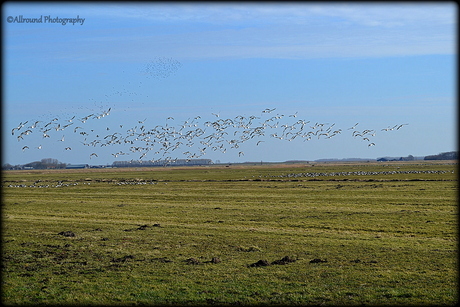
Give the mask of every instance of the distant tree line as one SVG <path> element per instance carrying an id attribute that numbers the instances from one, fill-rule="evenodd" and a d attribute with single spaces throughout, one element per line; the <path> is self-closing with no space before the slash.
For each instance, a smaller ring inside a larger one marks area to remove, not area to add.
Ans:
<path id="1" fill-rule="evenodd" d="M 450 152 L 445 152 L 434 155 L 425 156 L 424 160 L 454 160 L 458 159 L 458 152 L 456 151 L 452 151 Z"/>
<path id="2" fill-rule="evenodd" d="M 37 161 L 29 163 L 24 165 L 26 167 L 32 167 L 35 169 L 61 169 L 66 168 L 67 163 L 62 163 L 57 160 L 57 159 L 50 158 L 46 158 L 39 161 Z"/>
<path id="3" fill-rule="evenodd" d="M 407 157 L 391 158 L 380 158 L 376 160 L 380 162 L 389 161 L 414 161 L 415 159 L 416 158 L 412 155 L 408 155 Z"/>
<path id="4" fill-rule="evenodd" d="M 112 165 L 113 167 L 146 166 L 159 166 L 199 165 L 207 165 L 212 164 L 212 160 L 208 159 L 197 159 L 185 160 L 179 159 L 174 161 L 159 161 L 155 163 L 151 162 L 134 161 L 115 161 Z M 39 161 L 32 162 L 22 165 L 12 165 L 8 163 L 2 165 L 2 170 L 40 169 L 65 169 L 68 165 L 65 163 L 60 162 L 56 159 L 50 158 L 46 158 Z M 450 152 L 445 152 L 434 155 L 424 156 L 424 160 L 458 160 L 458 151 L 452 151 Z M 378 158 L 377 161 L 412 161 L 421 159 L 423 157 L 415 157 L 411 155 L 406 156 L 408 157 L 390 158 L 388 157 Z M 361 159 L 352 159 L 356 161 Z"/>
<path id="5" fill-rule="evenodd" d="M 18 165 L 14 166 L 8 163 L 3 165 L 2 168 L 3 170 L 14 169 L 62 169 L 66 168 L 67 164 L 59 162 L 57 159 L 50 158 L 46 158 L 39 161 L 36 161 L 32 162 L 22 165 Z"/>
<path id="6" fill-rule="evenodd" d="M 176 160 L 163 160 L 154 162 L 150 161 L 115 161 L 110 167 L 141 167 L 164 166 L 181 166 L 204 165 L 208 165 L 213 164 L 212 159 L 178 159 Z M 110 166 L 94 165 L 80 164 L 76 165 L 68 164 L 59 162 L 57 159 L 47 158 L 40 161 L 31 162 L 23 165 L 12 165 L 7 163 L 2 165 L 2 170 L 13 170 L 36 169 L 54 169 L 77 168 L 91 168 L 108 167 Z"/>

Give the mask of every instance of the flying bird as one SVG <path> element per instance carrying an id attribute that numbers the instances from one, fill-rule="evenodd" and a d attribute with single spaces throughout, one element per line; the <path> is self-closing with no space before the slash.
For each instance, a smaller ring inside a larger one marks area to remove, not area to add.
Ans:
<path id="1" fill-rule="evenodd" d="M 356 127 L 359 123 L 357 123 L 352 127 L 347 129 L 350 130 L 357 128 Z"/>
<path id="2" fill-rule="evenodd" d="M 262 113 L 270 113 L 274 111 L 275 109 L 276 111 L 276 108 L 270 109 L 268 108 L 264 110 L 263 109 Z"/>
<path id="3" fill-rule="evenodd" d="M 40 121 L 37 121 L 29 128 L 34 129 L 36 126 Z"/>
<path id="4" fill-rule="evenodd" d="M 409 125 L 407 124 L 402 124 L 398 126 L 397 129 L 398 130 L 402 127 L 406 125 Z"/>

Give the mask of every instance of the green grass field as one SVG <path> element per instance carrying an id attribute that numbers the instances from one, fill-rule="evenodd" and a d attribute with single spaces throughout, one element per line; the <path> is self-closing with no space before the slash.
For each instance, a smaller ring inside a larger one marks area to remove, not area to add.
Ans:
<path id="1" fill-rule="evenodd" d="M 133 304 L 166 305 L 242 304 L 411 305 L 453 305 L 458 301 L 457 224 L 457 163 L 417 161 L 393 163 L 291 165 L 169 168 L 9 171 L 2 173 L 2 298 L 4 304 L 63 304 L 120 305 Z M 275 263 L 286 256 L 295 261 Z M 265 259 L 266 266 L 250 265 Z"/>

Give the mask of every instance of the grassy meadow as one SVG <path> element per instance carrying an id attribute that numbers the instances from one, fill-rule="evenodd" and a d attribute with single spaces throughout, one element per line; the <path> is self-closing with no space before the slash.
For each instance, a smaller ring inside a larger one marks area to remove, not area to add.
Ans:
<path id="1" fill-rule="evenodd" d="M 402 305 L 454 305 L 458 300 L 457 161 L 432 162 L 415 162 L 301 164 L 119 169 L 4 171 L 2 181 L 2 304 L 59 304 L 124 305 L 129 304 L 166 305 L 249 304 Z"/>

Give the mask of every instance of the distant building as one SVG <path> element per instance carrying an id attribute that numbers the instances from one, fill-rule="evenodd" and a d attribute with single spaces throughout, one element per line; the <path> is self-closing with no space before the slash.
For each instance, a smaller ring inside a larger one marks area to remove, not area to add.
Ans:
<path id="1" fill-rule="evenodd" d="M 82 169 L 87 168 L 90 166 L 87 164 L 70 164 L 66 166 L 66 169 Z"/>

